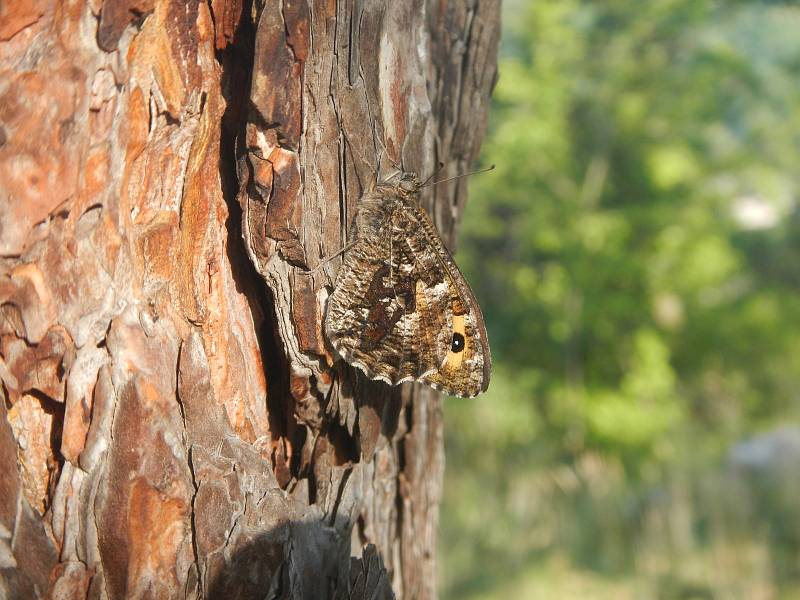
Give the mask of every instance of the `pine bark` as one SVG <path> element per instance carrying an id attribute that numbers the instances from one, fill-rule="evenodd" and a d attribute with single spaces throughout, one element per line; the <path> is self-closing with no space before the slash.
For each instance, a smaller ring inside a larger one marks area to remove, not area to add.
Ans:
<path id="1" fill-rule="evenodd" d="M 443 466 L 441 398 L 428 388 L 371 383 L 334 359 L 321 331 L 324 306 L 341 258 L 312 269 L 342 248 L 361 193 L 396 163 L 425 177 L 444 162 L 443 176 L 466 171 L 476 160 L 496 71 L 500 0 L 372 1 L 123 0 L 20 0 L 0 5 L 0 540 L 0 598 L 435 598 L 435 541 Z M 426 205 L 449 243 L 465 199 L 465 181 L 427 188 Z"/>

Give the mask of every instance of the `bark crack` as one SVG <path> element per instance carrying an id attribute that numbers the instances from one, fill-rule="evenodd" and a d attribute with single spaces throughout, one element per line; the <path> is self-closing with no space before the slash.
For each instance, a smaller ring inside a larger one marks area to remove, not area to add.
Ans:
<path id="1" fill-rule="evenodd" d="M 457 100 L 455 106 L 455 121 L 453 129 L 454 132 L 459 131 L 461 124 L 462 103 L 465 86 L 465 83 L 470 63 L 471 54 L 470 53 L 472 37 L 472 31 L 478 8 L 478 0 L 476 0 L 474 5 L 467 10 L 467 18 L 466 35 L 463 41 L 464 51 L 461 58 L 461 62 L 459 72 L 459 83 L 457 89 Z"/>

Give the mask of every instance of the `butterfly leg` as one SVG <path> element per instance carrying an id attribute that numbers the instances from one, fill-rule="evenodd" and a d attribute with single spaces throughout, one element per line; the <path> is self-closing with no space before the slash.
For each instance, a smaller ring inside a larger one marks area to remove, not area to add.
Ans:
<path id="1" fill-rule="evenodd" d="M 334 254 L 321 260 L 321 261 L 317 266 L 310 270 L 306 271 L 302 271 L 300 272 L 306 275 L 312 275 L 329 263 L 331 261 L 351 249 L 356 243 L 356 241 L 351 241 L 353 242 L 348 243 L 340 250 Z"/>

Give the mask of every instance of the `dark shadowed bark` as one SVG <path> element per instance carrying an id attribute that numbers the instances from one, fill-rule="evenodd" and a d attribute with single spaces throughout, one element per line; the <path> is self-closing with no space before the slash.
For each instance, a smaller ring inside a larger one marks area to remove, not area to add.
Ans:
<path id="1" fill-rule="evenodd" d="M 19 1 L 0 4 L 0 469 L 0 598 L 339 598 L 435 598 L 435 544 L 443 460 L 440 395 L 409 384 L 396 389 L 368 381 L 334 360 L 321 332 L 323 309 L 341 259 L 307 273 L 341 249 L 362 192 L 395 162 L 426 177 L 442 161 L 442 176 L 466 171 L 476 159 L 496 70 L 499 1 L 284 1 L 280 2 L 144 0 Z M 426 189 L 425 204 L 449 244 L 465 199 L 464 180 Z"/>

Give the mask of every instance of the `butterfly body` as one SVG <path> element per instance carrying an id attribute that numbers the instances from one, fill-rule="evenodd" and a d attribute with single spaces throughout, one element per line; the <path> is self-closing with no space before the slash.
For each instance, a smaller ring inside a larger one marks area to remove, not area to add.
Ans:
<path id="1" fill-rule="evenodd" d="M 477 301 L 431 221 L 419 204 L 420 181 L 413 173 L 401 173 L 395 180 L 384 182 L 362 196 L 350 234 L 351 240 L 327 307 L 325 326 L 327 338 L 345 361 L 363 371 L 368 377 L 394 385 L 407 381 L 420 381 L 453 395 L 472 397 L 485 390 L 489 381 L 491 362 L 485 327 Z"/>

